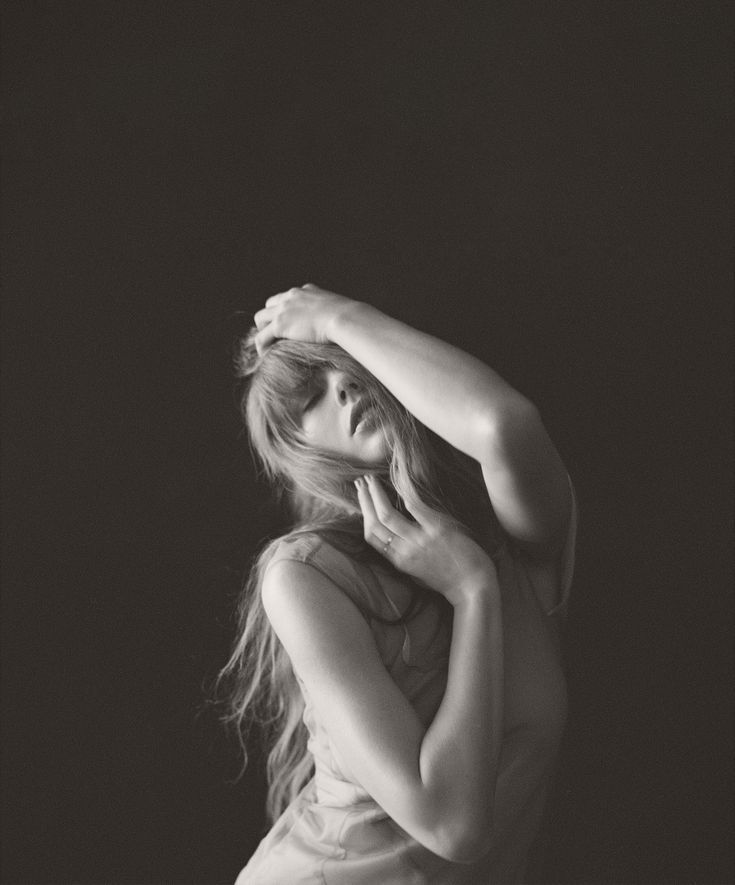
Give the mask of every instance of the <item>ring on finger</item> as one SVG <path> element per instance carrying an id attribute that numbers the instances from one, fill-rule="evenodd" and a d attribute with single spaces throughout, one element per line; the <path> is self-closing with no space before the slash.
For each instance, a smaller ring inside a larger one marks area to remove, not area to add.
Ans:
<path id="1" fill-rule="evenodd" d="M 390 534 L 384 545 L 383 550 L 384 553 L 387 553 L 392 543 L 394 538 L 394 534 Z"/>

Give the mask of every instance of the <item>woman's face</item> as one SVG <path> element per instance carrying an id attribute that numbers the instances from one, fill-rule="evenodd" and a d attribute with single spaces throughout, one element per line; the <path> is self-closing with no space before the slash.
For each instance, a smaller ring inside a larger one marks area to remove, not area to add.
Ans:
<path id="1" fill-rule="evenodd" d="M 365 391 L 341 370 L 331 369 L 322 374 L 316 384 L 312 387 L 301 405 L 301 428 L 308 442 L 327 451 L 373 466 L 385 463 L 387 456 L 387 444 L 382 430 L 377 426 L 375 413 L 368 405 L 369 399 Z"/>

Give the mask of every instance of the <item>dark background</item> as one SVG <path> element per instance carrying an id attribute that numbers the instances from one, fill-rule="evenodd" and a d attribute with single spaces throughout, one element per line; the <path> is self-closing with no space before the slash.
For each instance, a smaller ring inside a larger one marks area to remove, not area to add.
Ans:
<path id="1" fill-rule="evenodd" d="M 3 3 L 4 91 L 2 754 L 3 786 L 2 878 L 5 883 L 208 883 L 232 881 L 262 834 L 263 775 L 256 764 L 236 786 L 237 756 L 204 699 L 234 635 L 232 609 L 248 561 L 276 518 L 251 468 L 234 401 L 229 352 L 237 311 L 255 312 L 272 293 L 309 280 L 366 301 L 478 354 L 537 403 L 576 483 L 581 511 L 577 575 L 569 625 L 571 716 L 558 794 L 551 808 L 545 883 L 732 882 L 731 317 L 731 4 L 708 2 L 291 2 L 23 2 Z"/>

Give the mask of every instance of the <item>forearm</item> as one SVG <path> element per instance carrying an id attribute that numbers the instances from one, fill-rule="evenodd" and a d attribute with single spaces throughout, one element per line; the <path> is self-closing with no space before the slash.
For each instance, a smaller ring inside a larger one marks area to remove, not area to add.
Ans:
<path id="1" fill-rule="evenodd" d="M 493 580 L 464 603 L 455 606 L 453 630 L 446 692 L 438 711 L 421 744 L 419 763 L 421 779 L 429 807 L 438 814 L 435 826 L 454 854 L 476 853 L 478 842 L 485 847 L 492 834 L 494 799 L 502 737 L 503 717 L 503 644 L 501 603 L 497 582 Z"/>
<path id="2" fill-rule="evenodd" d="M 345 309 L 337 313 L 329 328 L 329 338 L 348 352 L 381 381 L 414 416 L 452 445 L 483 463 L 493 438 L 507 421 L 529 405 L 527 400 L 484 363 L 460 349 L 388 316 L 366 303 L 351 302 Z"/>

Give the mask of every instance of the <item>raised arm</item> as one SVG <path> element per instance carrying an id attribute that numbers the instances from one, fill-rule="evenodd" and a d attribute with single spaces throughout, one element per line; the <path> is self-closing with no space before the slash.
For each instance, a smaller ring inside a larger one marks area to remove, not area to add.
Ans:
<path id="1" fill-rule="evenodd" d="M 257 344 L 261 349 L 279 337 L 336 343 L 361 363 L 385 385 L 413 415 L 448 442 L 481 464 L 490 500 L 503 528 L 532 554 L 540 559 L 556 559 L 565 539 L 571 513 L 571 494 L 566 471 L 535 406 L 481 361 L 451 345 L 388 316 L 368 304 L 353 301 L 310 285 L 273 296 L 255 318 L 260 331 Z"/>
<path id="2" fill-rule="evenodd" d="M 455 607 L 446 693 L 428 730 L 390 677 L 379 656 L 370 629 L 354 605 L 330 580 L 306 563 L 278 561 L 266 573 L 262 594 L 266 611 L 329 734 L 353 775 L 390 817 L 434 853 L 456 862 L 472 862 L 492 848 L 494 796 L 502 731 L 503 673 L 502 615 L 497 577 L 492 562 L 472 540 L 446 525 L 429 510 L 414 514 L 422 520 L 414 525 L 395 512 L 375 482 L 370 489 L 364 482 L 358 491 L 365 516 L 365 537 L 380 549 L 379 535 L 389 529 L 396 536 L 389 549 L 392 562 L 444 594 Z"/>

